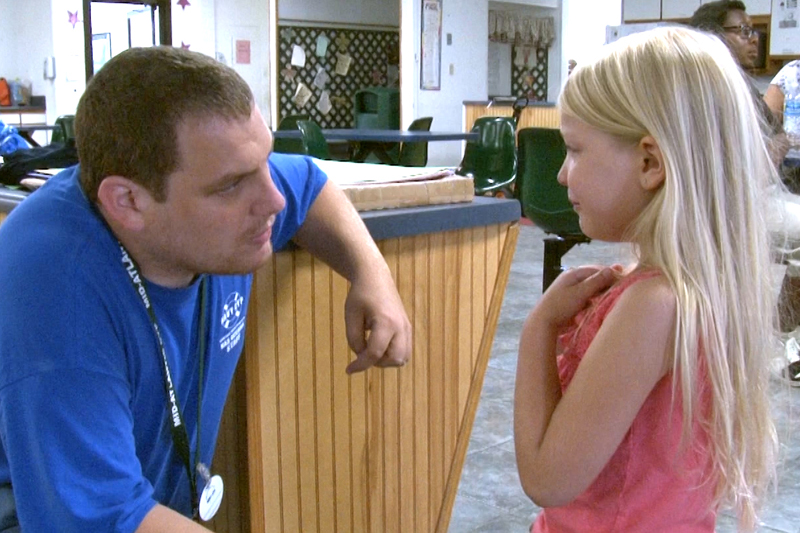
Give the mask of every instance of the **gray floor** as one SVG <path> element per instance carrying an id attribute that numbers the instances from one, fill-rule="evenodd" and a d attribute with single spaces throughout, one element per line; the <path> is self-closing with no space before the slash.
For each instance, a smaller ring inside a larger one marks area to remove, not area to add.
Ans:
<path id="1" fill-rule="evenodd" d="M 518 337 L 524 319 L 541 294 L 543 245 L 543 232 L 531 226 L 522 226 L 488 369 L 449 529 L 449 533 L 486 532 L 527 532 L 538 509 L 524 494 L 519 485 L 514 454 L 512 425 L 514 374 L 516 363 Z M 763 514 L 758 532 L 800 533 L 800 434 L 788 432 L 790 420 L 795 429 L 800 428 L 800 389 L 791 389 L 776 383 L 773 388 L 782 446 L 781 478 L 777 492 Z M 625 246 L 594 242 L 574 248 L 564 258 L 563 265 L 629 263 L 630 255 Z M 738 531 L 730 512 L 723 512 L 718 520 L 717 533 L 729 533 Z M 779 280 L 782 273 L 776 266 L 775 278 Z"/>

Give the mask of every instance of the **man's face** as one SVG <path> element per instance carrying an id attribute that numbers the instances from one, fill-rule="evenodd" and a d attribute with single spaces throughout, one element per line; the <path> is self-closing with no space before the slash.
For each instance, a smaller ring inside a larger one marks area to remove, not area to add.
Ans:
<path id="1" fill-rule="evenodd" d="M 723 38 L 734 56 L 742 67 L 746 69 L 753 68 L 758 56 L 758 35 L 754 32 L 750 33 L 752 30 L 752 22 L 750 18 L 744 11 L 738 10 L 733 10 L 728 12 L 723 28 Z"/>
<path id="2" fill-rule="evenodd" d="M 146 232 L 150 247 L 150 264 L 157 268 L 155 281 L 168 285 L 186 285 L 199 273 L 218 273 L 227 274 L 251 272 L 264 263 L 272 252 L 270 238 L 275 215 L 285 207 L 285 200 L 272 182 L 267 161 L 272 145 L 271 135 L 259 110 L 254 106 L 250 118 L 243 120 L 230 120 L 219 117 L 190 117 L 177 126 L 180 167 L 167 178 L 166 201 L 152 205 L 146 214 Z"/>

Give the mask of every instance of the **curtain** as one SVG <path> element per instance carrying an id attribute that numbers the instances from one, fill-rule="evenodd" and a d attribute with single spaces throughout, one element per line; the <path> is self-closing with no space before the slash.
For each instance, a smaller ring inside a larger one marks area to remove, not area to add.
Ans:
<path id="1" fill-rule="evenodd" d="M 535 18 L 511 12 L 489 10 L 489 41 L 507 43 L 517 46 L 522 46 L 535 48 L 549 48 L 555 38 L 555 32 L 554 17 Z"/>

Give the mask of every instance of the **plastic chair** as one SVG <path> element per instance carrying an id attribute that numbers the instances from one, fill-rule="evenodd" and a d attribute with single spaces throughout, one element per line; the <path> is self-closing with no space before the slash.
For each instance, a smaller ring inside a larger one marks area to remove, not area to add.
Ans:
<path id="1" fill-rule="evenodd" d="M 328 146 L 321 129 L 316 123 L 310 120 L 297 120 L 297 127 L 300 128 L 304 154 L 320 159 L 329 159 L 329 151 Z"/>
<path id="2" fill-rule="evenodd" d="M 559 129 L 547 128 L 524 128 L 518 132 L 519 154 L 519 177 L 516 184 L 516 196 L 521 201 L 523 215 L 544 231 L 551 235 L 544 238 L 543 285 L 543 292 L 562 271 L 561 258 L 576 244 L 589 242 L 589 238 L 582 233 L 579 222 L 579 218 L 569 201 L 567 189 L 558 183 L 557 177 L 566 155 L 565 145 Z"/>
<path id="3" fill-rule="evenodd" d="M 479 133 L 479 138 L 478 142 L 468 141 L 463 158 L 460 165 L 456 170 L 456 174 L 473 177 L 475 195 L 487 195 L 512 197 L 511 191 L 517 175 L 517 158 L 515 132 L 517 123 L 510 117 L 494 117 L 488 116 L 478 118 L 471 131 Z"/>
<path id="4" fill-rule="evenodd" d="M 301 139 L 279 138 L 275 138 L 273 144 L 273 152 L 286 153 L 303 154 L 305 153 Z M 298 130 L 297 123 L 300 120 L 309 120 L 309 115 L 288 115 L 280 120 L 277 130 Z"/>
<path id="5" fill-rule="evenodd" d="M 400 147 L 398 161 L 398 165 L 416 167 L 423 167 L 427 165 L 428 149 L 428 142 L 403 142 Z M 425 117 L 416 119 L 412 122 L 408 129 L 410 131 L 430 131 L 431 124 L 433 119 L 432 117 Z"/>
<path id="6" fill-rule="evenodd" d="M 54 124 L 56 127 L 52 133 L 50 143 L 55 142 L 64 143 L 75 138 L 74 131 L 74 122 L 75 118 L 74 115 L 61 115 L 56 119 Z"/>

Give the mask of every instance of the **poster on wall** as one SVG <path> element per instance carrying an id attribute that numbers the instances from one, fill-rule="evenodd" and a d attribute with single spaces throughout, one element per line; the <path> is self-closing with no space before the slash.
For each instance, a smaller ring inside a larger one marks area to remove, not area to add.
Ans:
<path id="1" fill-rule="evenodd" d="M 798 0 L 773 0 L 772 7 L 771 23 L 770 46 L 770 55 L 796 55 L 800 54 L 800 27 L 797 26 L 800 19 L 800 12 L 798 9 Z"/>
<path id="2" fill-rule="evenodd" d="M 441 86 L 441 36 L 442 14 L 442 0 L 422 0 L 421 48 L 421 73 L 420 82 L 422 90 L 440 90 Z"/>

